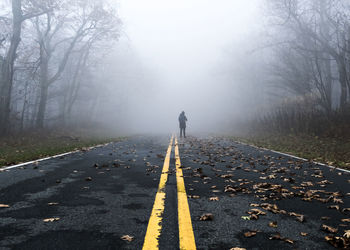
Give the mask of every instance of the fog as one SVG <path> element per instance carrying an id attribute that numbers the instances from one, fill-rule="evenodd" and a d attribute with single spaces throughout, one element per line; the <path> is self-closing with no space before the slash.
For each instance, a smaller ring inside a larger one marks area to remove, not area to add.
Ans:
<path id="1" fill-rule="evenodd" d="M 261 1 L 238 1 L 224 0 L 214 3 L 208 0 L 172 1 L 153 0 L 149 1 L 135 0 L 122 0 L 117 6 L 123 23 L 122 34 L 119 41 L 115 46 L 113 54 L 109 55 L 105 62 L 109 69 L 104 71 L 111 85 L 114 85 L 115 105 L 108 103 L 108 107 L 119 107 L 114 111 L 109 108 L 105 115 L 108 121 L 112 115 L 115 123 L 132 133 L 151 132 L 172 132 L 178 129 L 178 116 L 183 109 L 188 117 L 188 132 L 217 132 L 230 128 L 238 121 L 244 119 L 256 110 L 256 94 L 262 89 L 257 75 L 263 64 L 261 52 L 251 52 L 259 46 L 259 36 L 261 32 Z"/>
<path id="2" fill-rule="evenodd" d="M 271 0 L 221 0 L 217 2 L 207 0 L 151 1 L 133 0 L 56 0 L 50 1 L 18 0 L 12 1 L 0 0 L 0 113 L 0 134 L 30 130 L 59 128 L 65 130 L 87 128 L 100 129 L 118 134 L 153 133 L 170 133 L 178 130 L 178 117 L 181 111 L 185 111 L 188 119 L 187 129 L 190 134 L 201 132 L 232 134 L 240 130 L 287 133 L 296 131 L 311 134 L 326 133 L 332 122 L 335 127 L 348 127 L 350 96 L 350 53 L 349 45 L 350 9 L 348 1 L 338 0 L 291 0 L 287 1 Z"/>

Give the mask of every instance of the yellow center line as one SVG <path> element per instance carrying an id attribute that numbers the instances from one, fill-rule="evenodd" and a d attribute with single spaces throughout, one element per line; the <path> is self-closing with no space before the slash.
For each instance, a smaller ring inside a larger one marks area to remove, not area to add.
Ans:
<path id="1" fill-rule="evenodd" d="M 168 147 L 166 156 L 164 162 L 157 193 L 155 199 L 155 200 L 149 221 L 144 242 L 142 250 L 150 249 L 151 250 L 155 249 L 159 249 L 159 238 L 161 231 L 162 227 L 161 223 L 162 221 L 162 217 L 164 210 L 164 202 L 166 194 L 165 193 L 165 186 L 167 181 L 169 168 L 170 156 L 172 148 L 173 136 L 172 136 Z"/>
<path id="2" fill-rule="evenodd" d="M 175 149 L 176 171 L 177 186 L 178 206 L 178 214 L 179 236 L 179 244 L 180 250 L 195 250 L 196 248 L 195 240 L 192 225 L 190 213 L 185 186 L 182 169 L 181 170 L 181 165 L 178 146 L 178 142 L 175 136 Z"/>

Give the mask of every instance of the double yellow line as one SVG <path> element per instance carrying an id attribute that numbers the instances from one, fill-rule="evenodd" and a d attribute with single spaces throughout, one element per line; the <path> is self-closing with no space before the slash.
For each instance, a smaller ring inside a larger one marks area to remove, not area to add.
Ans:
<path id="1" fill-rule="evenodd" d="M 165 191 L 165 187 L 168 177 L 170 157 L 172 149 L 173 139 L 175 142 L 175 155 L 176 175 L 177 185 L 178 215 L 179 237 L 179 246 L 181 250 L 195 250 L 196 248 L 190 213 L 186 192 L 179 154 L 178 143 L 176 136 L 172 136 L 169 144 L 164 162 L 157 193 L 148 225 L 143 247 L 144 250 L 150 250 L 159 249 L 159 239 L 162 228 L 162 218 L 164 211 L 164 206 L 166 194 Z"/>

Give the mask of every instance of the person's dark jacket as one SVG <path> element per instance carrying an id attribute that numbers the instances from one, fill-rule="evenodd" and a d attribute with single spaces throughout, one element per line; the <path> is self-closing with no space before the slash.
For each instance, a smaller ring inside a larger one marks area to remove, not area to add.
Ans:
<path id="1" fill-rule="evenodd" d="M 186 124 L 187 118 L 185 115 L 186 114 L 181 113 L 179 116 L 178 120 L 179 120 L 180 129 L 181 128 L 186 128 Z"/>

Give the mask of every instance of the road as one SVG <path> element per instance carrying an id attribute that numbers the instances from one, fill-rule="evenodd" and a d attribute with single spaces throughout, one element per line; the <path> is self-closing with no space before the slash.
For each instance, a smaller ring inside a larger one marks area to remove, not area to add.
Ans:
<path id="1" fill-rule="evenodd" d="M 181 139 L 168 136 L 137 136 L 93 149 L 6 170 L 0 171 L 0 249 L 156 249 L 158 244 L 160 249 L 200 249 L 230 249 L 236 247 L 251 249 L 332 249 L 334 245 L 340 247 L 349 240 L 343 234 L 350 229 L 350 176 L 348 172 L 333 169 L 236 142 L 224 137 L 192 137 Z"/>

